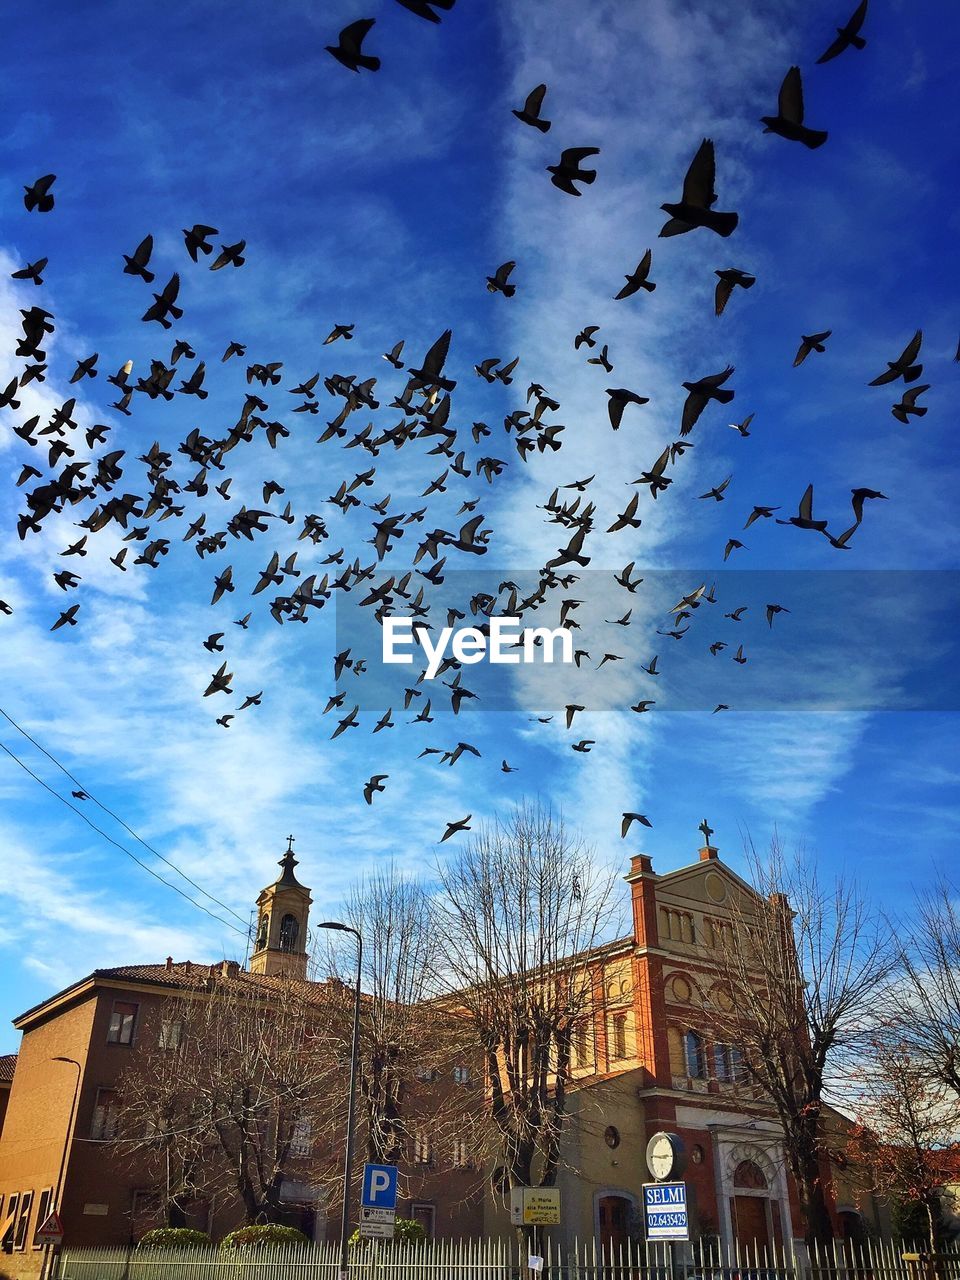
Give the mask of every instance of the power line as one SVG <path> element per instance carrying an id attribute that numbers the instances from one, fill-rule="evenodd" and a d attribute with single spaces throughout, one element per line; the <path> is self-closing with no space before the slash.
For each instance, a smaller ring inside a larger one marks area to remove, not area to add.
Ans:
<path id="1" fill-rule="evenodd" d="M 189 903 L 226 927 L 247 938 L 247 931 L 239 928 L 230 921 L 224 919 L 194 899 L 177 885 L 169 881 L 95 824 L 89 817 L 68 800 L 55 791 L 50 785 L 41 778 L 5 744 L 0 741 L 0 749 L 13 759 L 23 770 L 49 793 L 68 807 L 101 836 L 161 883 L 181 896 Z"/>
<path id="2" fill-rule="evenodd" d="M 192 879 L 167 857 L 155 849 L 136 832 L 118 815 L 113 812 L 80 782 L 57 758 L 35 739 L 0 706 L 0 714 L 23 736 L 54 764 L 91 800 L 101 809 L 117 822 L 134 838 L 153 855 L 168 866 L 208 899 L 226 911 L 247 928 L 249 927 L 244 917 L 210 893 Z"/>

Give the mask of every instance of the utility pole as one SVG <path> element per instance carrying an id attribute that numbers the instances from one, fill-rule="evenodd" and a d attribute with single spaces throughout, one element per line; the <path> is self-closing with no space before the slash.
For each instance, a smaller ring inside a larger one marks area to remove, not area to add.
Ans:
<path id="1" fill-rule="evenodd" d="M 359 1061 L 359 1036 L 363 942 L 360 932 L 340 922 L 328 921 L 319 923 L 319 928 L 351 933 L 357 940 L 357 965 L 348 1102 L 347 1128 L 343 1178 L 341 1230 L 339 1267 L 339 1280 L 349 1280 L 348 1246 L 356 1100 L 356 1091 Z"/>

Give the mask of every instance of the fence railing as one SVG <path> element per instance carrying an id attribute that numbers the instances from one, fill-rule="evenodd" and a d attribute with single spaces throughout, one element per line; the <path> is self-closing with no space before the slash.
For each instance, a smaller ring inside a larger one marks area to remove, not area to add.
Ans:
<path id="1" fill-rule="evenodd" d="M 541 1280 L 960 1280 L 960 1251 L 941 1252 L 928 1261 L 918 1247 L 890 1241 L 843 1242 L 815 1253 L 736 1246 L 728 1250 L 715 1242 L 696 1242 L 688 1246 L 659 1243 L 632 1243 L 601 1249 L 594 1240 L 563 1245 L 544 1243 Z M 275 1245 L 228 1251 L 210 1247 L 150 1250 L 98 1247 L 65 1249 L 56 1261 L 55 1280 L 339 1280 L 339 1255 L 335 1243 L 313 1245 Z M 350 1250 L 351 1280 L 537 1280 L 525 1251 L 512 1239 L 362 1242 Z M 907 1261 L 903 1253 L 921 1255 Z"/>

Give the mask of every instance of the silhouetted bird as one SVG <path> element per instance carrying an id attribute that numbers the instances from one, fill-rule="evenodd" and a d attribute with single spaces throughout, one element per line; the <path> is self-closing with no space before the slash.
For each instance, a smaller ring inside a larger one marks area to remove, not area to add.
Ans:
<path id="1" fill-rule="evenodd" d="M 648 249 L 633 273 L 626 276 L 626 283 L 615 296 L 615 300 L 621 300 L 631 296 L 641 289 L 651 292 L 655 290 L 656 284 L 648 280 L 648 277 L 652 262 L 652 251 Z"/>
<path id="2" fill-rule="evenodd" d="M 340 32 L 337 46 L 326 46 L 326 50 L 342 65 L 355 72 L 359 72 L 361 67 L 371 71 L 377 71 L 381 66 L 379 57 L 364 54 L 361 47 L 364 39 L 375 24 L 375 19 L 359 19 L 346 27 Z"/>
<path id="3" fill-rule="evenodd" d="M 799 67 L 793 66 L 788 71 L 782 83 L 778 97 L 778 114 L 774 117 L 762 117 L 761 121 L 765 126 L 764 132 L 771 132 L 790 140 L 801 142 L 810 149 L 819 148 L 827 139 L 828 135 L 826 131 L 812 130 L 803 124 L 804 108 L 801 76 Z"/>
<path id="4" fill-rule="evenodd" d="M 582 161 L 591 156 L 600 154 L 599 148 L 588 147 L 586 148 L 569 148 L 564 150 L 557 165 L 551 165 L 546 167 L 551 176 L 551 181 L 558 189 L 575 196 L 580 196 L 581 192 L 572 184 L 577 181 L 592 185 L 596 178 L 596 171 L 582 168 Z"/>
<path id="5" fill-rule="evenodd" d="M 40 178 L 30 185 L 24 186 L 24 205 L 28 211 L 48 212 L 53 209 L 55 201 L 50 189 L 57 178 L 55 174 L 49 174 Z"/>
<path id="6" fill-rule="evenodd" d="M 148 234 L 139 244 L 132 255 L 122 255 L 125 262 L 123 273 L 139 277 L 147 283 L 152 283 L 155 277 L 153 272 L 147 270 L 147 265 L 151 257 L 153 249 L 153 236 Z"/>
<path id="7" fill-rule="evenodd" d="M 540 114 L 544 98 L 547 88 L 546 84 L 540 84 L 529 93 L 521 110 L 512 109 L 512 114 L 521 121 L 545 133 L 551 128 L 551 121 L 543 119 Z"/>
<path id="8" fill-rule="evenodd" d="M 665 237 L 686 233 L 698 227 L 706 227 L 724 237 L 730 236 L 738 223 L 738 214 L 731 212 L 714 212 L 713 207 L 717 199 L 715 189 L 715 156 L 714 145 L 711 139 L 704 139 L 688 169 L 684 179 L 681 201 L 675 204 L 662 204 L 661 209 L 672 216 L 658 234 Z"/>
<path id="9" fill-rule="evenodd" d="M 859 35 L 867 10 L 868 0 L 862 0 L 844 27 L 837 28 L 837 37 L 826 50 L 817 60 L 817 64 L 822 64 L 831 60 L 851 46 L 862 51 L 867 41 Z"/>

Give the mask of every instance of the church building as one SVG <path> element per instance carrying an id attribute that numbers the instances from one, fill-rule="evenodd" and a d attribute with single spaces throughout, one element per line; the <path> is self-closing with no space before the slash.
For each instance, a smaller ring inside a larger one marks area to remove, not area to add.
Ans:
<path id="1" fill-rule="evenodd" d="M 743 1086 L 735 1047 L 711 1039 L 709 1009 L 724 997 L 716 961 L 717 945 L 741 896 L 755 891 L 721 861 L 707 831 L 695 861 L 658 875 L 648 854 L 634 855 L 626 879 L 631 895 L 631 931 L 577 961 L 589 965 L 594 1007 L 574 1046 L 574 1080 L 568 1094 L 569 1122 L 560 1178 L 564 1220 L 556 1236 L 614 1246 L 639 1237 L 646 1142 L 659 1130 L 680 1134 L 689 1155 L 686 1172 L 694 1235 L 728 1246 L 779 1247 L 802 1235 L 796 1191 L 787 1170 L 781 1133 L 768 1104 Z M 21 1051 L 0 1064 L 0 1271 L 16 1279 L 39 1275 L 44 1252 L 35 1242 L 36 1230 L 54 1206 L 61 1214 L 65 1245 L 128 1245 L 161 1221 L 162 1197 L 137 1159 L 115 1157 L 120 1082 L 142 1036 L 170 1037 L 162 1012 L 176 996 L 203 999 L 220 983 L 259 994 L 293 981 L 320 999 L 327 984 L 312 981 L 308 970 L 310 890 L 298 880 L 291 841 L 279 864 L 282 874 L 259 893 L 249 963 L 166 961 L 98 969 L 17 1017 Z M 430 1235 L 446 1238 L 511 1235 L 503 1169 L 489 1168 L 460 1148 L 444 1152 L 421 1134 L 401 1166 L 401 1215 L 420 1219 Z M 281 1194 L 286 1219 L 317 1240 L 337 1235 L 339 1210 L 311 1181 L 311 1147 L 306 1143 Z M 188 1220 L 217 1238 L 243 1221 L 239 1203 L 223 1197 L 193 1206 Z M 838 1221 L 856 1229 L 877 1212 L 872 1200 L 847 1184 L 833 1199 Z M 471 1072 L 456 1064 L 451 1079 L 462 1082 Z"/>

